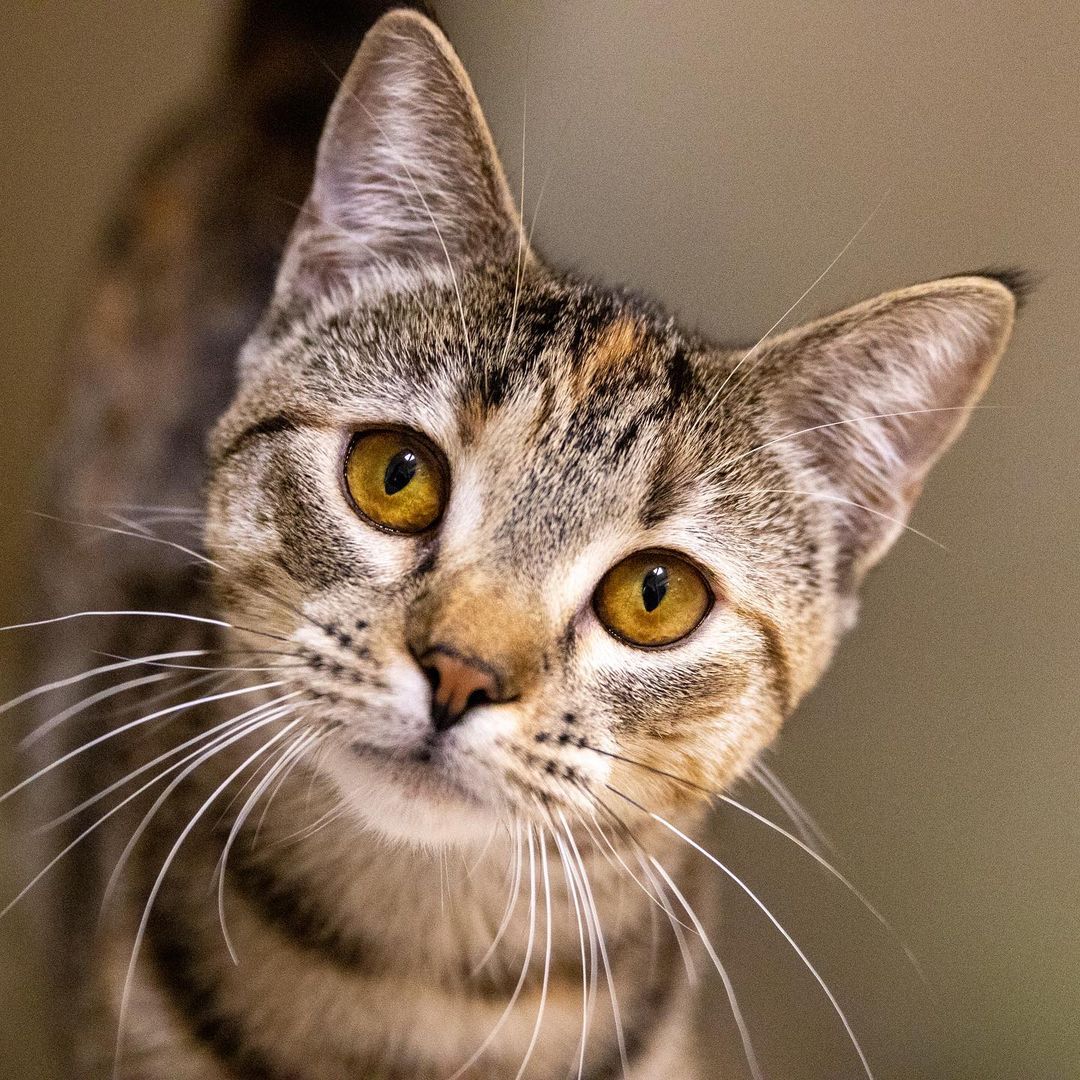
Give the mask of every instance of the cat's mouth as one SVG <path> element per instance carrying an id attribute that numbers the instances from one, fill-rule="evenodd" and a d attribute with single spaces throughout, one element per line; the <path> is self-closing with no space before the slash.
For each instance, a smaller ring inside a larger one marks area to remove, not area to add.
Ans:
<path id="1" fill-rule="evenodd" d="M 471 848 L 484 843 L 506 810 L 478 775 L 471 775 L 460 755 L 450 745 L 425 743 L 407 748 L 385 748 L 360 740 L 349 742 L 323 759 L 337 788 L 362 823 L 390 840 L 425 846 L 446 845 Z"/>
<path id="2" fill-rule="evenodd" d="M 484 801 L 473 788 L 465 783 L 460 768 L 442 743 L 429 739 L 419 746 L 404 750 L 387 750 L 357 739 L 349 744 L 350 751 L 359 761 L 382 772 L 385 779 L 401 785 L 409 792 L 424 797 L 465 803 L 474 808 L 483 807 Z"/>

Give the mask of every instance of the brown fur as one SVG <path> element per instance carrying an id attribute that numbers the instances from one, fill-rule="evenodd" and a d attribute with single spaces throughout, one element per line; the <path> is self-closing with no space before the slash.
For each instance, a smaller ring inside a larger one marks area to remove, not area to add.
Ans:
<path id="1" fill-rule="evenodd" d="M 583 969 L 598 998 L 583 1058 L 586 1080 L 621 1076 L 626 1063 L 638 1080 L 700 1076 L 682 961 L 684 907 L 656 875 L 670 872 L 694 913 L 706 899 L 702 860 L 671 830 L 701 837 L 709 796 L 743 776 L 823 670 L 854 614 L 856 585 L 897 536 L 928 469 L 960 430 L 1009 338 L 1015 303 L 1007 285 L 976 274 L 904 289 L 745 349 L 724 348 L 683 330 L 656 307 L 558 273 L 525 247 L 520 223 L 476 97 L 446 37 L 420 14 L 396 11 L 369 32 L 333 104 L 317 155 L 301 124 L 274 124 L 284 100 L 267 72 L 293 51 L 276 29 L 255 55 L 252 79 L 223 82 L 224 119 L 193 121 L 144 175 L 108 256 L 79 347 L 75 402 L 57 492 L 60 503 L 194 503 L 203 480 L 208 581 L 165 561 L 151 542 L 121 562 L 98 556 L 55 582 L 66 605 L 214 614 L 222 624 L 121 620 L 119 632 L 70 640 L 69 650 L 142 653 L 206 647 L 195 666 L 232 666 L 225 696 L 176 715 L 81 771 L 76 799 L 262 703 L 251 728 L 168 783 L 95 942 L 81 1076 L 109 1075 L 121 1022 L 119 1077 L 355 1080 L 356 1076 L 447 1078 L 494 1029 L 520 978 L 521 1000 L 469 1077 L 513 1077 L 537 1033 L 528 1075 L 559 1079 L 576 1067 Z M 357 428 L 387 423 L 421 431 L 449 461 L 449 503 L 435 530 L 392 536 L 357 517 L 342 488 L 343 457 Z M 697 565 L 716 596 L 708 616 L 684 639 L 658 650 L 634 649 L 603 628 L 591 599 L 598 580 L 621 559 L 644 549 L 674 550 Z M 438 731 L 421 659 L 434 648 L 485 667 L 505 692 Z M 118 817 L 79 871 L 82 894 L 122 850 L 139 820 Z M 304 200 L 284 248 L 283 189 Z M 79 725 L 44 751 L 52 756 L 89 734 Z M 206 890 L 221 864 L 221 911 Z M 61 810 L 73 794 L 55 788 L 46 802 Z M 484 960 L 505 908 L 507 930 Z"/>

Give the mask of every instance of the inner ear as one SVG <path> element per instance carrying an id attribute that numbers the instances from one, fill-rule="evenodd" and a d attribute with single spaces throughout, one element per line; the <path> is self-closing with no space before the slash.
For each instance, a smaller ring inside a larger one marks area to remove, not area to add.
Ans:
<path id="1" fill-rule="evenodd" d="M 414 11 L 397 10 L 386 15 L 369 31 L 334 100 L 320 143 L 312 189 L 298 217 L 279 274 L 276 296 L 319 295 L 340 284 L 359 280 L 372 271 L 406 269 L 453 274 L 466 265 L 517 260 L 523 240 L 520 221 L 489 130 L 468 77 L 446 37 L 433 22 Z"/>
<path id="2" fill-rule="evenodd" d="M 974 275 L 933 282 L 889 293 L 775 338 L 766 375 L 777 421 L 777 434 L 766 443 L 779 455 L 811 467 L 819 479 L 819 497 L 832 506 L 840 548 L 840 578 L 854 583 L 882 556 L 901 531 L 931 467 L 962 430 L 985 389 L 1009 338 L 1016 308 L 1016 295 L 1003 281 Z"/>

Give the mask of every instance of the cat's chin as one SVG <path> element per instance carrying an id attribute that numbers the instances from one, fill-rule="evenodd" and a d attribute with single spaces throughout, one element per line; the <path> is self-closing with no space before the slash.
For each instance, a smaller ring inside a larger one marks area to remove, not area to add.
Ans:
<path id="1" fill-rule="evenodd" d="M 323 765 L 348 807 L 364 828 L 391 842 L 426 848 L 474 848 L 488 843 L 500 817 L 495 806 L 483 801 L 459 782 L 446 767 L 420 757 L 393 757 L 378 750 L 353 747 L 335 748 L 326 755 Z"/>

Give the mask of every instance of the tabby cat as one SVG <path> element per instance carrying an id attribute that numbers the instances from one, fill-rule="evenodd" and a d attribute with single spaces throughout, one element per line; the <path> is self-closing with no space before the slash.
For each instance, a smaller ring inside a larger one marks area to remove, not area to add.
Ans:
<path id="1" fill-rule="evenodd" d="M 710 799 L 746 773 L 817 679 L 855 615 L 858 584 L 898 536 L 930 467 L 961 430 L 1008 341 L 1020 285 L 1011 275 L 969 274 L 904 288 L 741 349 L 684 331 L 657 306 L 553 270 L 530 245 L 469 79 L 438 25 L 411 7 L 252 2 L 217 94 L 143 169 L 112 235 L 73 354 L 74 397 L 55 472 L 55 503 L 68 518 L 104 509 L 117 536 L 103 549 L 52 531 L 42 589 L 73 616 L 56 627 L 46 725 L 34 735 L 36 813 L 63 818 L 65 848 L 42 919 L 69 932 L 56 951 L 58 1028 L 69 1033 L 76 1076 L 136 1080 L 356 1080 L 360 1078 L 701 1078 L 689 971 L 719 970 L 745 1047 L 745 1074 L 761 1075 L 747 1024 L 706 927 L 707 883 L 721 875 L 703 840 Z M 327 102 L 322 63 L 341 71 L 366 29 L 313 150 Z M 175 538 L 193 520 L 204 543 Z"/>

